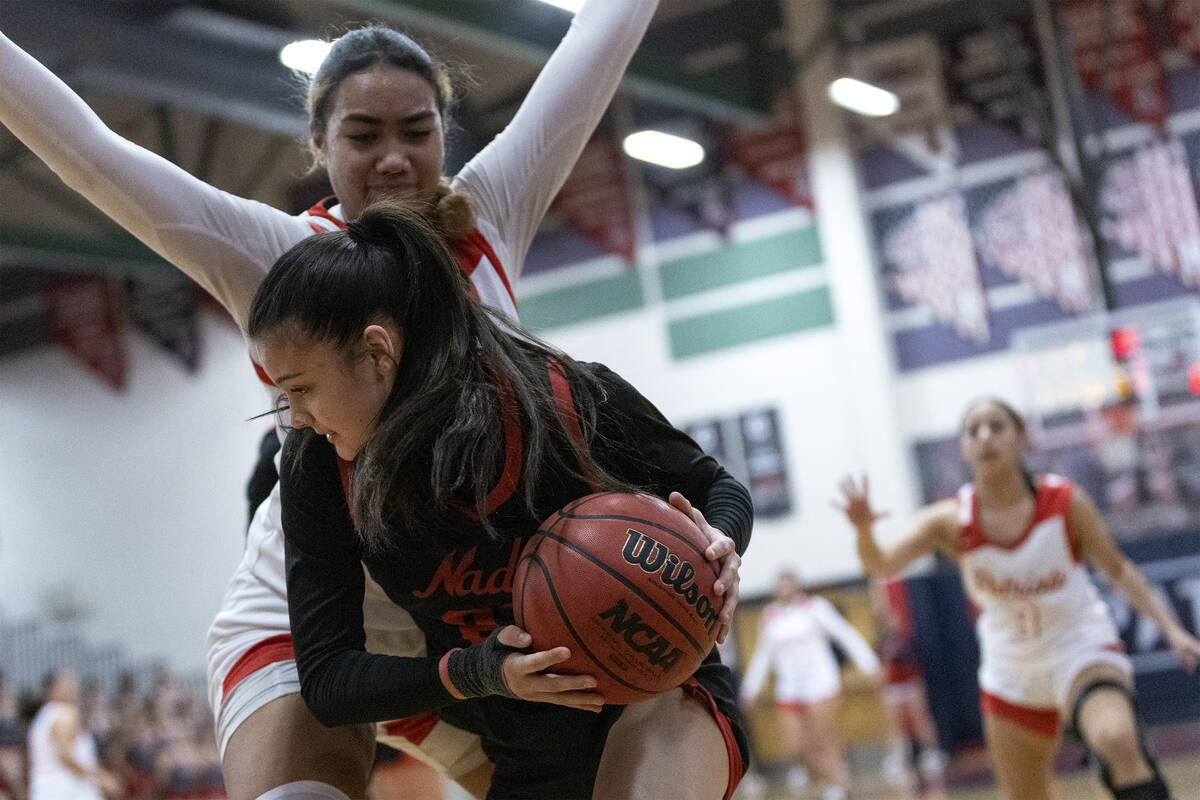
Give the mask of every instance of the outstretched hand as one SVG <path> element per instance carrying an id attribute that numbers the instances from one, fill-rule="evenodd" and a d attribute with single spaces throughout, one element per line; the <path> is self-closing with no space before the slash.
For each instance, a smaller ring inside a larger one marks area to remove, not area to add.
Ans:
<path id="1" fill-rule="evenodd" d="M 842 503 L 835 499 L 831 501 L 833 506 L 843 513 L 851 524 L 858 530 L 870 529 L 876 521 L 887 516 L 890 512 L 877 512 L 872 509 L 869 498 L 869 480 L 865 473 L 857 483 L 852 476 L 847 475 L 841 480 Z"/>
<path id="2" fill-rule="evenodd" d="M 501 669 L 504 682 L 513 695 L 524 700 L 561 705 L 581 710 L 600 712 L 605 699 L 595 691 L 596 679 L 589 675 L 555 673 L 548 670 L 572 657 L 569 648 L 560 646 L 549 650 L 530 653 L 513 653 L 505 657 Z M 532 636 L 516 625 L 507 625 L 499 631 L 499 642 L 508 647 L 522 649 L 532 645 Z"/>
<path id="3" fill-rule="evenodd" d="M 1167 638 L 1174 654 L 1188 672 L 1194 672 L 1200 660 L 1200 640 L 1192 636 L 1182 627 L 1178 627 L 1167 632 Z"/>
<path id="4" fill-rule="evenodd" d="M 724 643 L 732 624 L 733 614 L 738 602 L 740 589 L 740 578 L 739 571 L 742 560 L 736 550 L 734 540 L 720 530 L 708 524 L 702 512 L 692 506 L 688 499 L 678 492 L 672 492 L 669 497 L 669 502 L 673 507 L 687 515 L 710 541 L 705 553 L 706 559 L 716 564 L 719 574 L 718 578 L 714 584 L 714 591 L 723 597 L 719 618 L 716 642 Z"/>

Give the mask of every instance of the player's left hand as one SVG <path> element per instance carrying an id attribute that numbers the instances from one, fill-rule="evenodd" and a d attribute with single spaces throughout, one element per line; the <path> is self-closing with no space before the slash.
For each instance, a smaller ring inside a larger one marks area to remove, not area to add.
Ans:
<path id="1" fill-rule="evenodd" d="M 719 615 L 717 642 L 724 643 L 733 621 L 733 614 L 738 602 L 740 581 L 739 571 L 742 559 L 735 549 L 734 541 L 720 530 L 708 524 L 703 514 L 697 509 L 679 492 L 672 492 L 669 497 L 669 502 L 673 507 L 687 515 L 711 541 L 704 554 L 708 560 L 715 563 L 719 572 L 718 578 L 714 585 L 714 590 L 724 598 Z"/>
<path id="2" fill-rule="evenodd" d="M 1193 637 L 1181 626 L 1176 626 L 1167 632 L 1167 639 L 1176 657 L 1188 672 L 1194 672 L 1200 660 L 1200 641 Z"/>

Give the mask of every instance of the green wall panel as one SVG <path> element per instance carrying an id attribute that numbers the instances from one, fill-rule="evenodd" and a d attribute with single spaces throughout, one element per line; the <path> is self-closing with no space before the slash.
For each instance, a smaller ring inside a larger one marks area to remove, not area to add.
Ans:
<path id="1" fill-rule="evenodd" d="M 669 333 L 672 355 L 676 358 L 684 358 L 818 327 L 828 326 L 833 323 L 833 313 L 828 288 L 823 286 L 815 289 L 794 293 L 771 299 L 676 320 L 669 324 Z"/>
<path id="2" fill-rule="evenodd" d="M 618 275 L 544 292 L 524 298 L 518 295 L 518 306 L 522 324 L 532 329 L 540 330 L 587 321 L 608 315 L 640 308 L 644 303 L 642 290 L 638 273 L 631 269 Z"/>
<path id="3" fill-rule="evenodd" d="M 747 281 L 820 264 L 823 258 L 819 239 L 815 225 L 758 240 L 731 245 L 712 251 L 662 263 L 660 269 L 664 297 L 668 300 Z"/>

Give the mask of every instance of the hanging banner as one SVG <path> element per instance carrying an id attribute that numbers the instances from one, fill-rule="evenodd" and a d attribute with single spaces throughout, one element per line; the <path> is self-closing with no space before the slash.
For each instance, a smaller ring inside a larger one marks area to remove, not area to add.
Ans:
<path id="1" fill-rule="evenodd" d="M 1009 188 L 999 192 L 978 213 L 975 234 L 981 257 L 1007 275 L 1032 286 L 1039 296 L 1055 301 L 1064 311 L 1075 314 L 1089 310 L 1094 306 L 1095 289 L 1087 246 L 1067 190 L 1060 175 L 1052 172 L 1042 172 L 1018 177 Z"/>
<path id="2" fill-rule="evenodd" d="M 180 361 L 189 372 L 194 372 L 199 365 L 201 346 L 198 323 L 199 301 L 195 285 L 189 281 L 141 281 L 130 279 L 126 284 L 127 309 L 132 322 L 165 350 Z"/>
<path id="3" fill-rule="evenodd" d="M 800 122 L 794 119 L 781 119 L 769 127 L 759 130 L 731 129 L 725 141 L 726 159 L 752 179 L 773 191 L 793 205 L 812 208 L 812 199 L 807 175 L 805 135 Z"/>
<path id="4" fill-rule="evenodd" d="M 636 236 L 623 155 L 613 135 L 603 130 L 595 134 L 585 147 L 576 164 L 550 208 L 562 215 L 571 227 L 607 251 L 632 262 L 636 254 Z"/>
<path id="5" fill-rule="evenodd" d="M 1109 215 L 1102 223 L 1103 234 L 1125 249 L 1146 257 L 1158 271 L 1171 275 L 1189 288 L 1200 289 L 1200 213 L 1184 147 L 1178 140 L 1152 143 L 1110 163 L 1101 194 L 1101 205 Z"/>
<path id="6" fill-rule="evenodd" d="M 703 228 L 717 231 L 724 237 L 728 235 L 729 229 L 735 220 L 735 205 L 731 183 L 723 171 L 712 171 L 695 177 L 681 178 L 665 186 L 646 183 L 655 192 L 659 201 L 671 208 L 681 211 Z"/>
<path id="7" fill-rule="evenodd" d="M 963 338 L 984 344 L 990 339 L 986 302 L 976 259 L 964 201 L 960 195 L 955 194 L 918 202 L 905 220 L 888 231 L 882 238 L 881 253 L 887 267 L 892 288 L 906 300 L 926 307 L 937 321 L 950 326 Z"/>
<path id="8" fill-rule="evenodd" d="M 53 288 L 50 295 L 50 314 L 51 340 L 69 350 L 92 371 L 102 378 L 115 389 L 125 389 L 127 374 L 127 359 L 123 337 L 119 296 L 109 280 L 102 276 L 71 277 Z"/>
<path id="9" fill-rule="evenodd" d="M 951 62 L 948 72 L 953 104 L 956 110 L 965 109 L 970 116 L 979 117 L 998 124 L 1029 142 L 1042 142 L 1044 122 L 1048 117 L 1048 100 L 1041 82 L 1042 69 L 1040 56 L 1027 27 L 1011 22 L 993 27 L 970 31 L 957 37 L 946 46 Z"/>
<path id="10" fill-rule="evenodd" d="M 1119 108 L 1138 120 L 1162 128 L 1169 109 L 1165 71 L 1148 22 L 1148 11 L 1143 0 L 1071 0 L 1062 6 L 1062 20 L 1069 38 L 1075 66 L 1081 81 L 1088 90 L 1104 94 Z"/>
<path id="11" fill-rule="evenodd" d="M 919 34 L 854 48 L 847 55 L 848 68 L 853 77 L 892 92 L 898 97 L 900 105 L 896 113 L 880 117 L 853 116 L 854 127 L 867 139 L 889 147 L 930 172 L 941 173 L 954 169 L 958 161 L 958 149 L 954 137 L 954 124 L 942 68 L 943 54 L 937 41 L 931 35 Z"/>
<path id="12" fill-rule="evenodd" d="M 1168 0 L 1167 8 L 1172 41 L 1174 45 L 1188 53 L 1196 60 L 1200 60 L 1200 0 Z"/>

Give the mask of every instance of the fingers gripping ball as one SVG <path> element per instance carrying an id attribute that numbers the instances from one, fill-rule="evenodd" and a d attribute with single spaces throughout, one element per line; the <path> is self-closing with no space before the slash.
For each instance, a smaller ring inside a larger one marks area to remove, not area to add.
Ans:
<path id="1" fill-rule="evenodd" d="M 709 541 L 687 516 L 660 499 L 642 494 L 598 493 L 575 500 L 549 517 L 524 547 L 514 578 L 514 610 L 517 624 L 532 635 L 534 651 L 567 645 L 572 658 L 553 668 L 554 672 L 592 674 L 598 681 L 597 689 L 609 704 L 630 704 L 676 687 L 693 674 L 715 643 L 721 599 L 712 589 L 719 572 L 703 555 Z"/>

